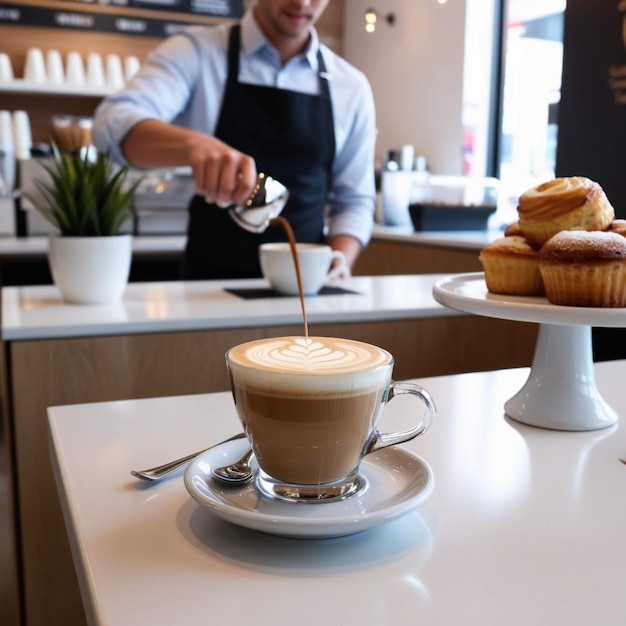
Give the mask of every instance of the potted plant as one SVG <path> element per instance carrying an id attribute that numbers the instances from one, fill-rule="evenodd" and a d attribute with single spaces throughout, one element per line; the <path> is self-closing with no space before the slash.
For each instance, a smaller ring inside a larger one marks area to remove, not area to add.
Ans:
<path id="1" fill-rule="evenodd" d="M 53 143 L 53 162 L 42 162 L 42 166 L 48 174 L 47 178 L 34 181 L 39 195 L 28 195 L 29 202 L 59 231 L 49 236 L 48 259 L 53 280 L 67 302 L 90 304 L 113 302 L 120 299 L 128 281 L 132 256 L 132 235 L 119 233 L 122 225 L 132 213 L 131 205 L 133 194 L 140 181 L 128 182 L 129 168 L 116 166 L 109 156 L 89 148 L 61 150 Z"/>

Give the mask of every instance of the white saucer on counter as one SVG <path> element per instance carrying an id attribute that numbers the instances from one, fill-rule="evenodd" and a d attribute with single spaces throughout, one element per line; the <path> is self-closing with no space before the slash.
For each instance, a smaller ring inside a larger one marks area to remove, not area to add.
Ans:
<path id="1" fill-rule="evenodd" d="M 433 471 L 423 459 L 400 447 L 390 447 L 366 456 L 360 466 L 367 485 L 360 492 L 344 500 L 321 503 L 282 502 L 268 499 L 260 493 L 253 482 L 238 487 L 221 483 L 211 476 L 212 468 L 232 463 L 244 453 L 248 444 L 244 441 L 234 441 L 220 445 L 196 457 L 187 468 L 184 476 L 185 486 L 194 499 L 219 517 L 231 523 L 278 536 L 305 538 L 320 538 L 337 537 L 357 533 L 396 519 L 416 509 L 428 498 L 434 487 Z"/>

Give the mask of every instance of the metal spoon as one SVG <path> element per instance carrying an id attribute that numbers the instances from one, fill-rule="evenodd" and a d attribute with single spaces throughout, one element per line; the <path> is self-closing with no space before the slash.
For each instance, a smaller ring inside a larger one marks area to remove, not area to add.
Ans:
<path id="1" fill-rule="evenodd" d="M 244 483 L 249 481 L 253 476 L 253 471 L 250 465 L 250 462 L 253 456 L 253 452 L 251 448 L 238 460 L 229 465 L 213 469 L 211 472 L 214 477 L 220 480 L 232 483 Z"/>
<path id="2" fill-rule="evenodd" d="M 179 468 L 187 464 L 197 456 L 213 448 L 230 441 L 241 439 L 246 437 L 245 433 L 240 433 L 222 442 L 213 445 L 205 449 L 186 456 L 181 458 L 150 469 L 136 471 L 132 469 L 131 473 L 134 477 L 148 481 L 157 481 L 162 479 L 171 474 Z"/>

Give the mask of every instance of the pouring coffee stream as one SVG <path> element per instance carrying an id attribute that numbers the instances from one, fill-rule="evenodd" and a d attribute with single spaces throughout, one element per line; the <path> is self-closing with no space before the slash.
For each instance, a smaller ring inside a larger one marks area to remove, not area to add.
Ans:
<path id="1" fill-rule="evenodd" d="M 308 339 L 308 325 L 299 259 L 293 230 L 287 219 L 279 215 L 288 198 L 288 192 L 282 184 L 265 174 L 259 174 L 255 190 L 245 205 L 228 207 L 231 216 L 239 226 L 251 232 L 259 233 L 264 232 L 269 225 L 279 225 L 285 231 L 291 251 L 295 269 L 304 327 L 304 337 Z M 246 482 L 253 476 L 249 463 L 254 453 L 249 449 L 241 459 L 227 466 L 214 469 L 212 473 L 217 478 L 228 482 L 237 483 Z M 172 462 L 147 470 L 131 471 L 131 475 L 144 480 L 155 481 L 164 478 L 206 450 L 204 450 Z M 230 439 L 244 438 L 245 434 L 240 434 Z"/>
<path id="2" fill-rule="evenodd" d="M 283 217 L 276 217 L 269 221 L 272 223 L 279 224 L 284 230 L 287 236 L 294 264 L 302 313 L 304 328 L 304 335 L 307 340 L 308 338 L 308 323 L 306 313 L 304 294 L 302 283 L 301 273 L 295 238 L 292 228 L 288 221 Z"/>
<path id="3" fill-rule="evenodd" d="M 255 187 L 245 204 L 226 207 L 232 218 L 239 226 L 248 231 L 259 234 L 264 232 L 269 226 L 275 224 L 281 226 L 285 232 L 289 243 L 294 263 L 304 324 L 305 337 L 308 338 L 308 325 L 306 315 L 299 260 L 297 252 L 295 235 L 288 221 L 280 215 L 289 197 L 289 193 L 286 187 L 276 179 L 264 173 L 259 173 Z"/>

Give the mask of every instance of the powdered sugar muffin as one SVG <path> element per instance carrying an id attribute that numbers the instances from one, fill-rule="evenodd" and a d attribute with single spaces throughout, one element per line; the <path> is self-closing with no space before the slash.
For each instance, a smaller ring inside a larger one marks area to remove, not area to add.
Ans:
<path id="1" fill-rule="evenodd" d="M 524 237 L 517 235 L 509 235 L 495 240 L 483 248 L 479 256 L 485 272 L 485 280 L 489 291 L 498 294 L 540 296 L 544 294 L 544 289 L 538 263 L 538 252 L 528 243 Z"/>
<path id="2" fill-rule="evenodd" d="M 527 191 L 520 196 L 518 204 L 519 227 L 530 244 L 538 249 L 555 234 L 563 230 L 579 229 L 589 231 L 602 231 L 607 229 L 615 217 L 613 208 L 599 184 L 585 177 L 565 177 L 554 179 L 541 184 Z"/>
<path id="3" fill-rule="evenodd" d="M 612 232 L 570 230 L 557 233 L 543 246 L 539 253 L 539 267 L 549 302 L 560 305 L 595 307 L 626 307 L 626 237 Z"/>

